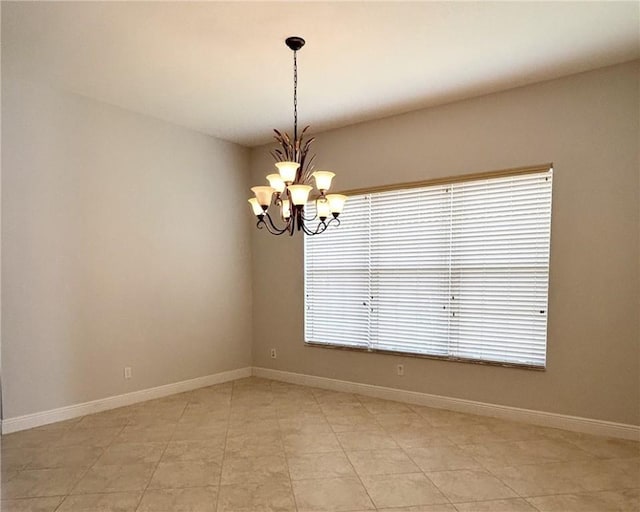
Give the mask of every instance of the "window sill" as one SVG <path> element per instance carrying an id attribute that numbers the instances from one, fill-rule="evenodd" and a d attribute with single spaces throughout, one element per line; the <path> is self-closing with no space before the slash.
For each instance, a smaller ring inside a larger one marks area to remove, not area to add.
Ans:
<path id="1" fill-rule="evenodd" d="M 313 342 L 303 342 L 306 347 L 359 352 L 366 353 L 373 353 L 403 357 L 407 357 L 464 363 L 479 364 L 479 365 L 492 366 L 540 371 L 546 371 L 546 366 L 540 366 L 517 363 L 498 362 L 466 358 L 460 358 L 448 356 L 441 356 L 394 351 L 379 349 L 374 349 Z"/>

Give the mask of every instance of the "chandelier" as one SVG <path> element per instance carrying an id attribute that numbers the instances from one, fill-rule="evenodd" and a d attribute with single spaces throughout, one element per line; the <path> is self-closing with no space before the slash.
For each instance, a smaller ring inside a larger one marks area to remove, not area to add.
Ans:
<path id="1" fill-rule="evenodd" d="M 309 151 L 314 138 L 304 139 L 307 125 L 298 136 L 297 116 L 297 52 L 306 44 L 302 37 L 290 37 L 285 40 L 286 45 L 293 51 L 294 91 L 293 98 L 294 116 L 293 139 L 286 133 L 274 129 L 274 137 L 279 147 L 270 153 L 275 158 L 278 172 L 266 176 L 269 185 L 252 187 L 255 197 L 248 200 L 257 219 L 257 229 L 266 228 L 271 234 L 280 235 L 287 233 L 292 236 L 297 230 L 309 235 L 316 235 L 322 233 L 332 224 L 340 225 L 338 217 L 342 211 L 347 197 L 339 194 L 327 194 L 336 173 L 325 170 L 314 171 L 313 161 L 315 157 Z M 305 207 L 311 198 L 315 203 L 315 211 L 313 216 L 305 215 Z M 310 184 L 314 179 L 316 192 Z M 310 223 L 316 222 L 314 227 L 310 227 Z"/>

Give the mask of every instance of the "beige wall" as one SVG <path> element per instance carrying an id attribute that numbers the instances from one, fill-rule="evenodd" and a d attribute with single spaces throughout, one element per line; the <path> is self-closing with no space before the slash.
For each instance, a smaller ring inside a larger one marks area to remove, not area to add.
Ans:
<path id="1" fill-rule="evenodd" d="M 2 370 L 5 419 L 251 365 L 251 273 L 248 223 L 237 224 L 237 210 L 246 202 L 248 150 L 226 142 L 90 100 L 2 78 Z M 133 379 L 123 380 L 123 366 L 133 367 Z"/>
<path id="2" fill-rule="evenodd" d="M 337 171 L 336 188 L 347 189 L 552 162 L 555 169 L 554 178 L 547 371 L 543 372 L 307 347 L 303 343 L 303 254 L 301 238 L 273 237 L 265 232 L 253 230 L 254 318 L 253 363 L 259 366 L 506 405 L 640 425 L 639 264 L 639 62 L 635 62 L 320 134 L 316 146 L 320 166 Z M 266 147 L 252 150 L 252 181 L 260 183 L 273 167 Z M 405 363 L 405 377 L 395 376 L 396 363 Z M 278 348 L 278 360 L 269 359 L 270 347 Z M 304 101 L 300 112 L 304 123 Z"/>

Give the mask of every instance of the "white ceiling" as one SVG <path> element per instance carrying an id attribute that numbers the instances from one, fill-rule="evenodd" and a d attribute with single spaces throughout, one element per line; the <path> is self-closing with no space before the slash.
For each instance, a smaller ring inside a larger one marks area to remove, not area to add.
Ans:
<path id="1" fill-rule="evenodd" d="M 308 43 L 299 54 L 299 102 L 300 124 L 312 124 L 314 132 L 579 72 L 640 57 L 639 3 L 635 2 L 468 2 L 389 3 L 367 2 L 302 3 L 286 2 L 154 2 L 2 3 L 2 73 L 40 81 L 248 146 L 270 141 L 272 128 L 290 129 L 292 121 L 292 55 L 282 41 L 289 35 L 302 35 Z"/>

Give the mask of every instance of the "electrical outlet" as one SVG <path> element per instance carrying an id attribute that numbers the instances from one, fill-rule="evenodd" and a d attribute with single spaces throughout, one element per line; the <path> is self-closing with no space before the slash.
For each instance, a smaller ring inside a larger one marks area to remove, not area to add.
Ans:
<path id="1" fill-rule="evenodd" d="M 124 378 L 127 379 L 131 379 L 132 377 L 132 368 L 130 367 L 124 367 Z"/>
<path id="2" fill-rule="evenodd" d="M 272 359 L 276 359 L 277 357 L 277 353 L 275 348 L 273 348 L 270 350 L 270 354 Z"/>
<path id="3" fill-rule="evenodd" d="M 404 376 L 404 365 L 402 364 L 398 364 L 397 367 L 397 375 L 400 376 Z"/>

